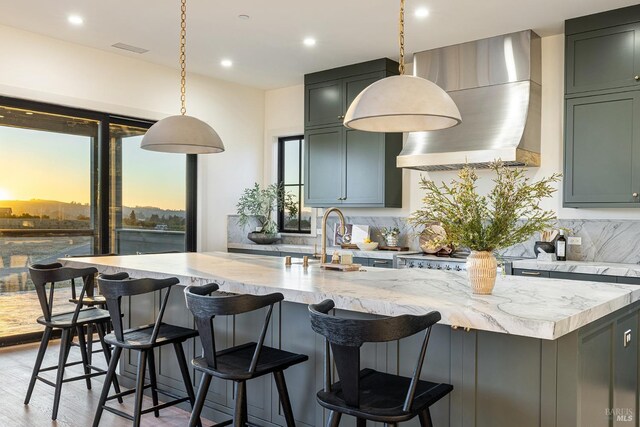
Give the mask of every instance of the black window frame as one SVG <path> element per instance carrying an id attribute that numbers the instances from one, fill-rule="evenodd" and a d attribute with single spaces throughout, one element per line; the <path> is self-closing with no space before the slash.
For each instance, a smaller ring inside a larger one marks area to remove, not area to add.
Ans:
<path id="1" fill-rule="evenodd" d="M 301 227 L 302 222 L 301 218 L 303 201 L 302 194 L 304 188 L 303 157 L 304 135 L 294 135 L 278 138 L 278 156 L 277 154 L 278 163 L 277 167 L 278 173 L 278 184 L 283 187 L 283 198 L 287 187 L 298 186 L 298 226 L 296 230 L 284 228 L 285 220 L 285 213 L 284 204 L 280 202 L 277 218 L 278 232 L 288 234 L 311 234 L 311 229 L 304 231 Z M 290 141 L 299 141 L 298 162 L 299 170 L 298 183 L 294 184 L 285 185 L 285 151 L 284 149 L 285 143 Z"/>
<path id="2" fill-rule="evenodd" d="M 109 210 L 111 205 L 109 186 L 110 163 L 109 130 L 110 124 L 117 124 L 148 128 L 154 124 L 155 120 L 138 118 L 86 109 L 66 106 L 50 103 L 0 95 L 0 105 L 14 108 L 91 120 L 99 122 L 98 137 L 92 148 L 92 163 L 94 167 L 92 182 L 92 192 L 97 190 L 99 195 L 94 208 L 95 218 L 91 235 L 95 235 L 97 240 L 94 246 L 94 255 L 106 254 L 110 253 L 109 241 L 110 225 Z M 185 204 L 186 216 L 185 239 L 185 249 L 188 253 L 197 251 L 197 154 L 186 154 L 186 197 Z M 40 341 L 43 332 L 36 332 L 7 337 L 0 337 L 0 347 L 29 342 Z M 19 235 L 21 230 L 1 230 L 0 235 Z M 74 231 L 64 230 L 65 235 Z M 77 230 L 81 232 L 87 232 L 91 230 Z"/>

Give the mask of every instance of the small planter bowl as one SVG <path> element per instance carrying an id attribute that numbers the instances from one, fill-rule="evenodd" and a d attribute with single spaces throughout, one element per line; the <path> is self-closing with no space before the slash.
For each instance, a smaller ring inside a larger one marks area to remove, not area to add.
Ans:
<path id="1" fill-rule="evenodd" d="M 271 233 L 249 232 L 247 238 L 257 244 L 261 244 L 265 245 L 268 244 L 272 244 L 281 240 L 281 235 L 278 233 Z"/>

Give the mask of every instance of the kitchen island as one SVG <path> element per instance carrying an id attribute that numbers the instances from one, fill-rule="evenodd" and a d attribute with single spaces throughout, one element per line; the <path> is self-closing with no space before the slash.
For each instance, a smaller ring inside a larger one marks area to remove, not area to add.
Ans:
<path id="1" fill-rule="evenodd" d="M 422 377 L 453 384 L 454 392 L 433 407 L 434 426 L 609 426 L 619 413 L 633 414 L 633 422 L 620 425 L 635 425 L 638 402 L 638 334 L 640 287 L 620 284 L 499 276 L 492 296 L 476 296 L 471 293 L 464 273 L 413 269 L 396 270 L 369 268 L 364 271 L 346 273 L 322 270 L 316 263 L 305 269 L 300 263 L 285 267 L 283 258 L 226 253 L 190 253 L 63 259 L 68 266 L 94 265 L 103 273 L 127 272 L 133 277 L 178 277 L 182 285 L 200 285 L 216 281 L 225 292 L 259 294 L 282 292 L 286 299 L 272 320 L 268 344 L 309 355 L 309 362 L 290 369 L 286 374 L 298 425 L 323 425 L 326 415 L 315 401 L 315 392 L 322 387 L 322 358 L 323 342 L 310 328 L 306 305 L 331 297 L 342 314 L 361 317 L 390 316 L 441 311 L 442 321 L 434 328 Z M 365 345 L 362 366 L 409 376 L 418 353 L 420 337 L 410 337 L 396 342 Z M 249 413 L 259 425 L 284 425 L 271 378 L 262 378 L 249 383 Z M 255 313 L 228 319 L 216 319 L 218 348 L 249 340 L 255 340 L 263 313 Z M 138 324 L 152 321 L 158 309 L 159 300 L 142 295 L 123 302 L 127 322 Z M 230 385 L 214 381 L 207 402 L 208 415 L 215 420 L 226 419 L 232 408 Z M 181 288 L 172 291 L 171 304 L 164 317 L 167 322 L 193 327 L 193 320 L 185 306 Z M 159 382 L 180 391 L 179 368 L 159 357 Z M 120 372 L 125 379 L 135 373 L 134 361 L 124 357 Z M 198 354 L 200 350 L 198 341 L 188 344 L 187 354 Z M 350 425 L 347 416 L 341 425 Z"/>

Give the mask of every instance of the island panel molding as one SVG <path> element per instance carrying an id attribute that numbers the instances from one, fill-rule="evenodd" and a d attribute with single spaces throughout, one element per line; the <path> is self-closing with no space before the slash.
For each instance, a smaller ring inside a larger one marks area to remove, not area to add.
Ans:
<path id="1" fill-rule="evenodd" d="M 312 264 L 308 269 L 298 264 L 286 267 L 282 258 L 214 252 L 61 259 L 67 266 L 95 266 L 103 273 L 126 271 L 133 276 L 160 277 L 177 276 L 183 285 L 202 285 L 215 280 L 224 291 L 235 293 L 260 294 L 282 291 L 287 301 L 308 304 L 331 298 L 339 309 L 378 315 L 422 314 L 432 310 L 441 311 L 443 324 L 461 326 L 478 330 L 554 340 L 640 300 L 640 287 L 621 284 L 531 278 L 518 276 L 501 276 L 497 278 L 494 294 L 490 296 L 473 295 L 464 273 L 441 271 L 408 269 L 396 270 L 368 268 L 366 272 L 333 272 L 320 269 L 318 264 Z"/>

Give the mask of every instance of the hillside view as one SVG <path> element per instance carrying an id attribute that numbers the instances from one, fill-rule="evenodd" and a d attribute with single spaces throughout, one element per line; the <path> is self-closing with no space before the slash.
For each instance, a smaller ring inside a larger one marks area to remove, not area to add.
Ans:
<path id="1" fill-rule="evenodd" d="M 73 229 L 90 228 L 91 205 L 72 202 L 68 203 L 57 201 L 33 199 L 28 201 L 12 200 L 0 201 L 0 229 L 43 228 L 54 228 Z M 141 206 L 129 207 L 125 206 L 122 210 L 122 222 L 119 226 L 129 228 L 139 228 L 184 231 L 186 211 L 182 210 L 163 209 L 150 206 Z"/>

